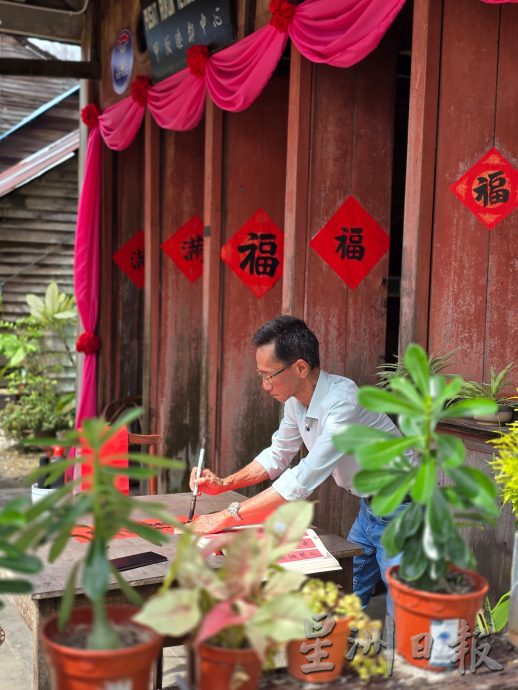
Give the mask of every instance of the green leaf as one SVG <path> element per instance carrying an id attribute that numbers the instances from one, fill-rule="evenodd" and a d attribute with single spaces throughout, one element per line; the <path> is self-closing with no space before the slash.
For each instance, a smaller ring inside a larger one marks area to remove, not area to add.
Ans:
<path id="1" fill-rule="evenodd" d="M 418 442 L 417 437 L 391 437 L 393 439 L 370 444 L 357 450 L 356 455 L 358 462 L 364 470 L 373 470 L 380 469 L 395 458 L 400 456 L 406 449 L 411 447 Z"/>
<path id="2" fill-rule="evenodd" d="M 0 580 L 0 593 L 5 594 L 27 594 L 32 591 L 32 587 L 30 582 L 25 581 L 17 579 L 10 579 L 6 580 Z"/>
<path id="3" fill-rule="evenodd" d="M 481 470 L 471 467 L 462 466 L 454 468 L 450 467 L 445 467 L 447 474 L 454 481 L 456 486 L 471 502 L 475 506 L 486 512 L 490 516 L 498 517 L 499 511 L 496 501 L 496 487 L 488 476 Z"/>
<path id="4" fill-rule="evenodd" d="M 419 344 L 411 343 L 407 348 L 404 355 L 404 362 L 411 377 L 423 395 L 426 396 L 430 394 L 430 376 L 428 360 L 427 356 L 423 348 Z"/>
<path id="5" fill-rule="evenodd" d="M 195 630 L 201 621 L 201 612 L 199 604 L 199 593 L 197 589 L 189 589 L 175 588 L 159 595 L 147 601 L 141 611 L 133 618 L 137 622 L 149 626 L 161 634 L 179 637 Z"/>
<path id="6" fill-rule="evenodd" d="M 67 579 L 66 585 L 60 605 L 58 617 L 58 628 L 60 631 L 64 630 L 70 618 L 74 603 L 77 578 L 80 565 L 79 561 L 78 563 L 74 564 Z"/>
<path id="7" fill-rule="evenodd" d="M 265 535 L 270 535 L 273 541 L 272 548 L 272 560 L 276 560 L 295 548 L 303 536 L 306 529 L 311 523 L 314 509 L 313 504 L 305 501 L 289 501 L 278 508 L 269 516 L 265 522 L 264 529 Z"/>
<path id="8" fill-rule="evenodd" d="M 390 386 L 393 390 L 399 393 L 408 400 L 408 402 L 415 406 L 415 408 L 424 411 L 424 406 L 423 399 L 419 392 L 409 380 L 403 377 L 398 376 L 391 379 Z"/>
<path id="9" fill-rule="evenodd" d="M 365 409 L 377 412 L 383 412 L 387 414 L 414 414 L 420 410 L 414 405 L 409 403 L 405 397 L 398 393 L 381 390 L 372 386 L 363 386 L 358 393 L 358 401 Z"/>
<path id="10" fill-rule="evenodd" d="M 419 579 L 425 572 L 429 566 L 429 562 L 424 553 L 422 546 L 421 540 L 417 538 L 408 542 L 405 547 L 400 566 L 399 573 L 401 577 L 404 581 L 413 582 Z"/>
<path id="11" fill-rule="evenodd" d="M 429 525 L 435 541 L 441 544 L 446 543 L 454 530 L 453 522 L 448 504 L 442 494 L 440 487 L 435 486 L 425 514 L 425 523 Z"/>
<path id="12" fill-rule="evenodd" d="M 472 559 L 472 555 L 470 550 L 456 529 L 451 532 L 447 545 L 447 555 L 449 561 L 462 568 L 468 568 Z"/>
<path id="13" fill-rule="evenodd" d="M 444 464 L 449 467 L 457 467 L 463 464 L 465 455 L 465 447 L 463 442 L 461 439 L 448 434 L 435 434 L 434 438 L 438 448 L 440 458 Z"/>
<path id="14" fill-rule="evenodd" d="M 353 481 L 355 489 L 361 494 L 366 495 L 372 495 L 378 493 L 379 490 L 396 479 L 401 479 L 407 474 L 405 472 L 387 469 L 374 471 L 366 470 L 361 470 L 355 474 Z"/>
<path id="15" fill-rule="evenodd" d="M 480 398 L 476 398 L 469 400 L 464 400 L 453 404 L 445 409 L 442 414 L 442 418 L 467 417 L 481 416 L 484 415 L 495 414 L 498 408 L 497 403 L 488 399 Z"/>
<path id="16" fill-rule="evenodd" d="M 427 461 L 423 461 L 418 470 L 416 475 L 415 482 L 411 489 L 411 495 L 414 500 L 420 503 L 424 504 L 428 503 L 433 493 L 436 483 L 436 463 L 432 458 Z"/>
<path id="17" fill-rule="evenodd" d="M 401 504 L 411 485 L 414 480 L 417 470 L 414 468 L 403 477 L 395 480 L 381 489 L 377 495 L 372 499 L 371 506 L 373 512 L 378 515 L 383 516 L 389 515 L 395 511 Z"/>
<path id="18" fill-rule="evenodd" d="M 386 432 L 364 425 L 358 424 L 349 424 L 344 429 L 333 436 L 333 442 L 336 448 L 345 454 L 355 453 L 357 449 L 365 445 L 384 440 L 390 440 L 394 436 Z"/>

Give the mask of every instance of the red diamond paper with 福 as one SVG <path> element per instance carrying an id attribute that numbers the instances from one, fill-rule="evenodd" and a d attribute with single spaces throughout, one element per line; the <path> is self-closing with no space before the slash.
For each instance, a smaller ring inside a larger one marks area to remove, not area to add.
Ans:
<path id="1" fill-rule="evenodd" d="M 113 259 L 125 274 L 130 278 L 137 288 L 141 289 L 144 285 L 145 256 L 144 251 L 144 231 L 139 231 L 129 240 L 113 255 Z"/>
<path id="2" fill-rule="evenodd" d="M 247 287 L 252 290 L 257 297 L 261 298 L 275 285 L 282 275 L 283 265 L 283 232 L 273 221 L 264 210 L 259 209 L 235 234 L 221 249 L 221 258 L 234 272 Z"/>
<path id="3" fill-rule="evenodd" d="M 354 197 L 350 196 L 329 220 L 310 241 L 310 245 L 350 288 L 356 288 L 360 283 L 370 272 L 389 249 L 389 236 L 378 223 Z"/>
<path id="4" fill-rule="evenodd" d="M 189 220 L 163 243 L 161 246 L 164 251 L 180 269 L 189 280 L 193 283 L 199 279 L 203 272 L 203 224 L 201 218 L 194 216 Z"/>
<path id="5" fill-rule="evenodd" d="M 480 221 L 490 230 L 511 213 L 518 204 L 518 171 L 496 148 L 492 148 L 478 161 L 456 182 L 451 186 L 451 190 Z"/>

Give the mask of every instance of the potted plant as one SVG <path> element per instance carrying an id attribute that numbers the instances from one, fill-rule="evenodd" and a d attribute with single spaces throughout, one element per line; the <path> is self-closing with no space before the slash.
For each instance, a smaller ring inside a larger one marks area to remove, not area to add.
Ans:
<path id="1" fill-rule="evenodd" d="M 372 621 L 362 608 L 360 599 L 356 595 L 342 592 L 334 582 L 329 581 L 325 582 L 318 578 L 308 578 L 302 589 L 302 593 L 313 614 L 314 628 L 306 630 L 310 637 L 289 642 L 287 646 L 287 661 L 288 673 L 299 680 L 314 683 L 324 683 L 331 682 L 339 677 L 342 672 L 352 631 L 358 637 L 368 632 L 371 638 L 379 636 L 382 625 L 380 621 Z M 355 654 L 350 664 L 362 679 L 366 680 L 375 675 L 386 675 L 387 664 L 384 656 L 376 654 L 373 645 L 367 654 Z M 316 637 L 323 638 L 327 655 L 323 660 L 324 669 L 314 670 L 315 664 L 308 663 L 307 655 L 314 649 L 311 644 L 307 644 L 308 640 L 314 641 Z"/>
<path id="2" fill-rule="evenodd" d="M 489 441 L 497 450 L 499 454 L 490 462 L 495 472 L 495 479 L 501 490 L 504 504 L 508 503 L 511 507 L 515 522 L 514 543 L 512 565 L 510 598 L 509 603 L 508 634 L 514 645 L 518 647 L 518 422 L 512 422 L 506 431 L 499 433 L 498 437 Z"/>
<path id="3" fill-rule="evenodd" d="M 378 378 L 377 387 L 387 388 L 394 377 L 400 377 L 409 378 L 409 373 L 403 357 L 396 356 L 396 361 L 383 363 L 377 367 L 378 370 L 376 374 Z M 439 374 L 452 364 L 453 357 L 457 353 L 458 348 L 441 355 L 429 355 L 428 360 L 431 373 L 435 375 Z"/>
<path id="4" fill-rule="evenodd" d="M 21 549 L 46 543 L 50 545 L 48 557 L 52 563 L 63 553 L 76 525 L 82 522 L 92 523 L 93 535 L 80 560 L 71 568 L 63 596 L 59 614 L 46 621 L 41 632 L 47 657 L 53 671 L 55 690 L 82 690 L 88 687 L 130 687 L 134 690 L 147 690 L 152 664 L 161 649 L 161 637 L 153 631 L 130 621 L 137 610 L 134 606 L 108 606 L 105 600 L 112 575 L 123 593 L 133 605 L 141 605 L 141 598 L 109 561 L 108 546 L 121 529 L 127 529 L 154 544 L 161 544 L 166 538 L 162 533 L 132 518 L 135 510 L 174 525 L 168 513 L 159 504 L 139 501 L 134 497 L 123 494 L 115 486 L 115 479 L 122 473 L 139 479 L 154 476 L 161 467 L 178 468 L 178 461 L 136 453 L 127 456 L 140 462 L 140 467 L 118 467 L 101 461 L 101 449 L 117 432 L 141 414 L 141 410 L 131 410 L 110 428 L 103 419 L 86 419 L 80 432 L 70 432 L 62 443 L 65 447 L 78 446 L 83 439 L 91 451 L 91 456 L 65 459 L 35 470 L 30 480 L 43 474 L 49 484 L 73 465 L 81 462 L 90 464 L 91 470 L 86 488 L 84 476 L 65 484 L 27 510 L 28 525 L 15 540 L 14 545 Z M 79 583 L 90 603 L 88 607 L 74 608 L 74 595 Z M 83 484 L 81 493 L 73 495 L 79 483 Z"/>
<path id="5" fill-rule="evenodd" d="M 176 558 L 158 594 L 146 603 L 135 619 L 162 634 L 175 636 L 189 634 L 194 651 L 196 690 L 226 690 L 230 688 L 252 690 L 258 686 L 262 666 L 277 645 L 302 637 L 305 619 L 313 615 L 300 590 L 306 575 L 277 566 L 278 560 L 297 546 L 311 520 L 313 508 L 309 502 L 295 501 L 281 506 L 260 526 L 239 529 L 201 540 L 189 530 L 180 536 Z M 222 550 L 226 553 L 221 567 L 215 568 L 214 553 Z M 178 586 L 170 589 L 173 582 Z"/>
<path id="6" fill-rule="evenodd" d="M 413 659 L 410 638 L 428 633 L 434 638 L 449 642 L 455 640 L 459 621 L 465 620 L 472 631 L 477 612 L 488 589 L 488 583 L 472 569 L 475 559 L 459 533 L 459 526 L 473 521 L 494 524 L 499 514 L 496 502 L 496 487 L 484 471 L 464 464 L 465 449 L 462 440 L 436 431 L 438 423 L 449 418 L 493 413 L 497 404 L 484 398 L 449 403 L 458 397 L 464 381 L 459 377 L 433 376 L 425 351 L 418 345 L 411 343 L 403 356 L 410 378 L 395 377 L 386 390 L 368 386 L 360 388 L 358 403 L 369 410 L 397 415 L 402 437 L 398 438 L 362 425 L 351 425 L 335 436 L 335 444 L 342 452 L 355 454 L 361 469 L 356 475 L 354 483 L 358 493 L 372 496 L 371 509 L 379 516 L 388 516 L 398 508 L 408 494 L 411 500 L 388 524 L 383 534 L 383 545 L 389 557 L 402 554 L 401 565 L 390 568 L 387 577 L 395 608 L 396 648 L 412 664 L 439 671 L 449 665 L 452 651 L 446 643 L 443 648 L 449 658 L 440 654 L 441 644 L 434 644 L 430 654 Z M 413 450 L 413 461 L 407 454 Z"/>
<path id="7" fill-rule="evenodd" d="M 505 368 L 496 373 L 492 366 L 490 370 L 490 379 L 487 383 L 472 381 L 465 381 L 457 397 L 460 400 L 476 398 L 487 398 L 496 402 L 498 407 L 495 413 L 483 415 L 478 414 L 474 415 L 477 420 L 485 422 L 504 423 L 511 421 L 513 414 L 513 399 L 504 391 L 513 384 L 509 377 L 510 372 L 517 366 L 511 362 Z"/>

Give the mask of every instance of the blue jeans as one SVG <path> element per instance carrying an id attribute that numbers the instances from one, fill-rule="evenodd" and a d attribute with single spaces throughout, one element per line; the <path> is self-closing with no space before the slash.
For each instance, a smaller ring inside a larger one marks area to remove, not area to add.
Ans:
<path id="1" fill-rule="evenodd" d="M 391 566 L 400 563 L 401 555 L 392 558 L 388 558 L 381 543 L 381 539 L 384 529 L 394 516 L 404 509 L 407 504 L 403 504 L 392 514 L 386 517 L 380 517 L 373 514 L 367 499 L 361 498 L 359 513 L 347 537 L 349 541 L 360 546 L 364 549 L 364 555 L 353 557 L 353 592 L 360 597 L 363 608 L 367 606 L 375 586 L 381 577 L 386 585 L 386 570 Z M 387 589 L 387 614 L 393 618 L 393 603 Z"/>

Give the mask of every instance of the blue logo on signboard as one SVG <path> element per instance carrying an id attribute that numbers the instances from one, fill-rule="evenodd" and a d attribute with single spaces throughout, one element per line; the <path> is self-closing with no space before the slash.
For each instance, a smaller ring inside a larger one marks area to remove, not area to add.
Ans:
<path id="1" fill-rule="evenodd" d="M 111 65 L 112 83 L 115 93 L 120 94 L 125 93 L 131 78 L 133 67 L 133 46 L 132 35 L 129 30 L 125 29 L 118 34 L 112 53 L 111 60 Z"/>

